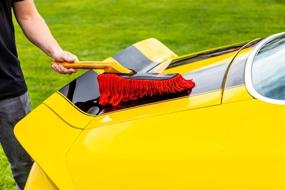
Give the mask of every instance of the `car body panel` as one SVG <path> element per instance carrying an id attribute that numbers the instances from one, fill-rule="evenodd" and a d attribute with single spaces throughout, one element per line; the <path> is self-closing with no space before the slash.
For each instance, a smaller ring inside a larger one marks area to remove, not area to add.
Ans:
<path id="1" fill-rule="evenodd" d="M 223 99 L 223 104 L 228 103 L 240 101 L 248 100 L 253 98 L 248 92 L 245 85 L 241 85 L 239 86 L 235 86 L 231 88 L 224 90 Z"/>
<path id="2" fill-rule="evenodd" d="M 170 113 L 174 113 L 178 112 L 182 110 L 193 109 L 197 109 L 203 107 L 211 106 L 216 105 L 220 103 L 220 94 L 221 96 L 220 90 L 216 92 L 211 92 L 203 94 L 196 96 L 185 97 L 174 99 L 171 101 L 165 101 L 158 103 L 160 104 L 154 103 L 150 104 L 121 110 L 103 114 L 96 117 L 89 123 L 86 129 L 97 127 L 101 127 L 116 124 L 123 122 L 151 117 Z"/>
<path id="3" fill-rule="evenodd" d="M 98 189 L 126 190 L 130 189 L 143 190 L 174 189 L 178 190 L 199 189 L 285 189 L 285 151 L 284 128 L 285 120 L 284 116 L 285 106 L 268 104 L 252 97 L 247 90 L 244 79 L 244 70 L 247 57 L 259 40 L 255 40 L 251 42 L 200 52 L 179 57 L 165 46 L 155 39 L 149 39 L 138 43 L 107 59 L 116 61 L 125 66 L 132 66 L 135 71 L 149 72 L 154 71 L 159 67 L 169 64 L 163 73 L 180 73 L 187 79 L 194 79 L 196 86 L 190 95 L 173 96 L 165 97 L 151 101 L 142 101 L 112 109 L 104 109 L 99 112 L 84 111 L 82 105 L 99 97 L 97 73 L 93 71 L 87 72 L 51 96 L 17 125 L 15 131 L 17 138 L 36 162 L 30 175 L 27 185 L 26 190 L 47 189 L 51 188 L 67 190 L 88 190 Z"/>
<path id="4" fill-rule="evenodd" d="M 46 100 L 45 100 L 43 104 L 50 108 L 56 115 L 66 122 L 70 126 L 80 129 L 84 129 L 87 125 L 93 118 L 92 116 L 85 113 L 75 107 L 74 106 L 70 101 L 61 94 L 57 92 L 52 95 Z"/>
<path id="5" fill-rule="evenodd" d="M 25 190 L 58 190 L 58 189 L 38 165 L 39 164 L 35 163 L 32 168 L 30 172 L 30 174 L 25 187 Z"/>
<path id="6" fill-rule="evenodd" d="M 144 40 L 134 44 L 134 48 L 135 47 L 141 51 L 148 59 L 153 61 L 154 62 L 160 63 L 169 60 L 171 60 L 178 57 L 176 54 L 158 40 L 153 38 L 149 38 L 151 39 Z"/>
<path id="7" fill-rule="evenodd" d="M 285 107 L 268 104 L 254 99 L 237 102 L 197 109 L 188 110 L 118 123 L 112 125 L 100 126 L 82 132 L 67 157 L 68 163 L 77 189 L 133 189 L 141 190 L 162 189 L 263 189 L 284 189 L 285 165 L 284 149 L 285 143 L 284 134 L 285 116 Z"/>
<path id="8" fill-rule="evenodd" d="M 42 104 L 31 112 L 31 113 L 18 123 L 15 129 L 15 134 L 17 138 L 36 162 L 45 172 L 54 183 L 61 189 L 66 189 L 73 190 L 73 185 L 69 171 L 65 163 L 66 163 L 65 157 L 67 152 L 72 144 L 79 135 L 81 130 L 74 128 L 69 125 L 59 117 L 50 109 L 46 106 Z"/>

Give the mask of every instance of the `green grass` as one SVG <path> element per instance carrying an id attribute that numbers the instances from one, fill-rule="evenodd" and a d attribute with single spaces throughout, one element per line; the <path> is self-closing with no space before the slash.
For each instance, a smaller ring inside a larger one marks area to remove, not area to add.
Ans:
<path id="1" fill-rule="evenodd" d="M 215 1 L 209 0 L 109 0 L 37 0 L 36 3 L 41 13 L 45 18 L 51 29 L 63 48 L 75 53 L 82 60 L 101 60 L 136 42 L 150 37 L 154 37 L 160 40 L 173 50 L 179 55 L 214 47 L 250 40 L 257 37 L 264 36 L 283 31 L 285 31 L 285 21 L 284 17 L 285 7 L 285 0 L 238 0 L 234 1 L 224 0 Z M 39 50 L 30 44 L 25 38 L 18 27 L 16 27 L 18 50 L 34 108 L 42 101 L 56 90 L 81 73 L 70 76 L 65 76 L 54 73 L 50 68 L 50 59 Z M 7 161 L 0 149 L 0 190 L 8 190 L 13 189 L 13 181 L 10 174 Z"/>

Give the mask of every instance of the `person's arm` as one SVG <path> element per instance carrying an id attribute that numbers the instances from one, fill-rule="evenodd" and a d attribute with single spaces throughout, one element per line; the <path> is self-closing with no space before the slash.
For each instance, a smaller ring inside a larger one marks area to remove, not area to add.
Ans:
<path id="1" fill-rule="evenodd" d="M 27 37 L 30 41 L 41 49 L 55 61 L 58 62 L 73 62 L 78 60 L 76 56 L 69 52 L 62 50 L 60 46 L 55 39 L 51 33 L 46 23 L 42 17 L 37 10 L 33 0 L 21 0 L 15 2 L 13 8 L 14 6 L 14 12 L 17 20 L 23 31 Z M 76 71 L 73 69 L 66 69 L 59 64 L 53 64 L 52 66 L 54 70 L 60 73 L 72 73 Z"/>

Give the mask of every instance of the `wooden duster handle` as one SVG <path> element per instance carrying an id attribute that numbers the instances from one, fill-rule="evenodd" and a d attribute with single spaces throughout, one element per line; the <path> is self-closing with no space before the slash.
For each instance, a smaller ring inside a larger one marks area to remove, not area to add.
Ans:
<path id="1" fill-rule="evenodd" d="M 114 62 L 100 61 L 81 61 L 79 62 L 70 63 L 66 62 L 58 63 L 59 62 L 54 62 L 51 64 L 60 64 L 64 66 L 65 68 L 70 69 L 68 68 L 77 69 L 101 69 L 109 73 L 118 73 L 131 74 L 134 72 L 129 69 L 123 66 L 118 63 Z"/>
<path id="2" fill-rule="evenodd" d="M 63 65 L 65 68 L 70 69 L 68 68 L 79 69 L 105 69 L 103 68 L 108 67 L 113 64 L 110 62 L 93 61 L 86 61 L 82 62 L 84 61 L 80 62 L 71 63 L 65 62 L 59 64 Z"/>

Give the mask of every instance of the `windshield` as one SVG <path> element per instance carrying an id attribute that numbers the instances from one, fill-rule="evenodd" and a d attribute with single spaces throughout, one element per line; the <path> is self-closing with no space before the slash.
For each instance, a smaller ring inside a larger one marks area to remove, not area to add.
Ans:
<path id="1" fill-rule="evenodd" d="M 285 100 L 285 36 L 284 34 L 269 42 L 262 47 L 256 55 L 253 61 L 252 70 L 252 83 L 254 88 L 258 93 L 267 98 L 278 100 Z"/>

